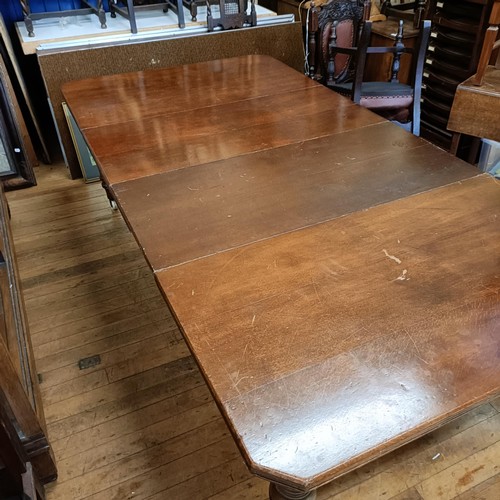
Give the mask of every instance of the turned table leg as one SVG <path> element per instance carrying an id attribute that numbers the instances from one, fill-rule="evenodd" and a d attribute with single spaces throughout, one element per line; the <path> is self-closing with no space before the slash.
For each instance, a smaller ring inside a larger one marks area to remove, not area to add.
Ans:
<path id="1" fill-rule="evenodd" d="M 314 490 L 307 492 L 301 491 L 294 488 L 274 483 L 270 483 L 269 492 L 269 496 L 270 500 L 316 500 L 316 491 Z"/>

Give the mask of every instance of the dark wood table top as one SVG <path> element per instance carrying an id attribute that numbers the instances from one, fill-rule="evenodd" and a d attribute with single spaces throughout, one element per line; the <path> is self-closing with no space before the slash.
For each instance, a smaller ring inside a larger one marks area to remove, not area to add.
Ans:
<path id="1" fill-rule="evenodd" d="M 499 341 L 500 309 L 500 188 L 491 177 L 481 176 L 286 234 L 161 271 L 156 276 L 207 379 L 255 472 L 265 477 L 301 484 L 312 489 L 429 431 L 500 390 Z"/>
<path id="2" fill-rule="evenodd" d="M 127 221 L 139 243 L 251 470 L 262 477 L 303 489 L 312 489 L 417 437 L 499 392 L 500 376 L 498 329 L 500 310 L 500 188 L 492 178 L 342 98 L 266 56 L 251 56 L 170 69 L 74 82 L 64 86 L 65 96 Z"/>
<path id="3" fill-rule="evenodd" d="M 114 196 L 152 267 L 155 271 L 318 223 L 475 175 L 475 171 L 468 165 L 388 122 L 377 125 L 241 156 L 228 160 L 219 160 L 193 168 L 177 170 L 119 183 L 113 186 Z"/>
<path id="4" fill-rule="evenodd" d="M 290 90 L 284 94 L 264 95 L 258 98 L 225 102 L 212 106 L 187 110 L 173 115 L 167 114 L 152 117 L 145 121 L 136 120 L 106 127 L 84 129 L 87 139 L 91 145 L 93 154 L 100 159 L 107 181 L 112 184 L 153 174 L 206 163 L 266 149 L 271 149 L 289 144 L 382 122 L 381 118 L 365 110 L 361 114 L 351 102 L 339 96 L 335 99 L 328 99 L 329 90 L 322 86 L 308 89 Z M 341 115 L 343 120 L 331 120 L 332 113 Z"/>

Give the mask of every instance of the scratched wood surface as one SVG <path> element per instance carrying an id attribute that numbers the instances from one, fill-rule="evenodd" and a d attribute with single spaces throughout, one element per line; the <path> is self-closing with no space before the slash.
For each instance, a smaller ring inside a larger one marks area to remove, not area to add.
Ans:
<path id="1" fill-rule="evenodd" d="M 228 160 L 214 162 L 194 168 L 183 169 L 112 185 L 115 198 L 144 251 L 153 271 L 304 227 L 462 179 L 477 175 L 477 170 L 388 122 L 375 125 Z"/>
<path id="2" fill-rule="evenodd" d="M 106 179 L 109 184 L 185 167 L 205 164 L 217 160 L 302 142 L 310 139 L 383 122 L 380 117 L 354 106 L 352 102 L 339 96 L 333 96 L 330 90 L 323 87 L 315 87 L 310 89 L 289 91 L 285 94 L 269 95 L 232 102 L 223 101 L 220 105 L 203 108 L 197 108 L 173 115 L 165 114 L 148 119 L 131 121 L 114 126 L 100 126 L 84 130 L 85 136 L 101 166 Z M 332 114 L 339 116 L 341 120 L 331 120 Z"/>
<path id="3" fill-rule="evenodd" d="M 220 402 L 251 469 L 264 477 L 275 477 L 312 489 L 430 430 L 500 391 L 500 368 L 498 344 L 500 273 L 500 189 L 493 177 L 481 176 L 288 234 L 160 271 L 156 276 L 209 383 Z"/>
<path id="4" fill-rule="evenodd" d="M 110 184 L 158 173 L 278 147 L 382 122 L 381 118 L 356 106 L 350 101 L 330 91 L 281 63 L 267 56 L 248 56 L 248 57 L 203 63 L 167 70 L 161 70 L 111 76 L 68 83 L 63 86 L 63 92 L 94 155 L 98 160 L 104 179 Z"/>
<path id="5" fill-rule="evenodd" d="M 167 312 L 159 292 L 151 295 L 152 277 L 139 249 L 119 216 L 110 212 L 106 198 L 97 184 L 88 185 L 68 180 L 65 167 L 61 165 L 55 168 L 44 167 L 37 170 L 38 187 L 8 193 L 15 240 L 35 352 L 51 439 L 59 469 L 59 480 L 47 488 L 48 500 L 148 498 L 190 500 L 264 500 L 267 496 L 267 483 L 248 472 L 193 360 L 187 353 L 181 336 Z M 474 409 L 447 425 L 319 489 L 319 500 L 437 500 L 497 500 L 500 489 L 500 403 L 498 399 Z M 96 354 L 101 354 L 102 364 L 82 371 L 77 368 L 78 359 Z M 153 342 L 161 346 L 158 354 L 150 349 Z"/>
<path id="6" fill-rule="evenodd" d="M 125 74 L 106 76 L 66 83 L 61 87 L 65 96 L 70 101 L 72 109 L 78 116 L 78 123 L 82 130 L 103 125 L 110 125 L 167 114 L 183 113 L 188 110 L 208 108 L 223 102 L 235 102 L 270 95 L 278 95 L 296 90 L 320 87 L 318 83 L 306 78 L 286 65 L 268 56 L 251 55 L 242 57 L 193 64 L 164 69 L 136 72 Z M 243 63 L 234 64 L 235 59 Z"/>
<path id="7" fill-rule="evenodd" d="M 135 167 L 124 168 L 110 187 L 154 271 L 164 268 L 156 277 L 176 316 L 251 470 L 264 477 L 306 489 L 314 488 L 417 437 L 499 392 L 498 349 L 493 325 L 497 322 L 498 267 L 494 257 L 486 258 L 480 267 L 472 256 L 482 243 L 488 256 L 498 255 L 498 186 L 434 148 L 388 124 L 374 123 L 365 110 L 346 104 L 350 119 L 342 112 L 334 129 L 306 127 L 306 134 L 281 143 L 279 127 L 264 128 L 271 137 L 258 150 L 238 146 L 227 155 L 223 152 L 230 137 L 219 138 L 217 152 L 185 165 L 173 155 L 173 170 L 167 172 L 161 161 L 139 173 Z M 412 279 L 406 267 L 389 280 L 386 266 L 403 262 L 387 249 L 395 234 L 417 246 L 405 249 L 414 274 Z M 281 96 L 255 95 L 255 103 L 274 102 L 289 121 L 319 107 L 314 101 L 291 109 Z M 82 124 L 77 105 L 88 97 L 84 88 L 99 89 L 100 81 L 70 84 L 65 89 L 67 101 Z M 203 131 L 218 113 L 211 109 L 207 116 L 191 123 L 165 112 L 165 120 L 184 123 L 176 137 L 193 137 L 198 127 Z M 135 126 L 148 130 L 150 106 L 137 87 L 138 103 L 129 105 Z M 126 167 L 129 147 L 112 144 L 117 154 L 109 167 L 99 155 L 95 157 L 108 181 L 121 161 Z M 84 130 L 93 152 L 106 119 Z M 337 143 L 339 155 L 358 162 L 350 165 L 343 159 L 323 170 L 317 158 L 335 160 L 337 154 L 326 155 Z M 164 140 L 160 134 L 143 145 L 160 159 Z M 230 65 L 259 67 L 261 59 L 234 59 Z M 240 84 L 237 71 L 229 71 L 225 84 L 231 89 Z M 232 109 L 240 106 L 241 92 L 228 92 Z M 381 171 L 381 177 L 370 186 L 358 179 Z M 229 128 L 248 123 L 243 113 L 241 120 L 228 118 Z M 465 363 L 467 353 L 482 370 L 475 370 Z M 256 89 L 268 78 L 256 73 Z M 223 109 L 225 102 L 223 91 L 215 107 Z M 301 95 L 315 96 L 315 88 L 300 91 Z M 438 263 L 431 263 L 432 250 L 438 252 Z M 477 223 L 478 215 L 487 213 L 486 221 Z M 392 370 L 383 371 L 384 358 Z M 356 271 L 343 277 L 344 268 Z M 356 184 L 363 188 L 356 199 Z M 79 96 L 67 92 L 80 88 Z M 347 265 L 335 267 L 345 257 Z M 210 149 L 208 133 L 203 142 Z M 273 264 L 281 259 L 284 269 Z M 276 260 L 265 258 L 276 252 Z M 468 230 L 475 223 L 478 231 Z"/>

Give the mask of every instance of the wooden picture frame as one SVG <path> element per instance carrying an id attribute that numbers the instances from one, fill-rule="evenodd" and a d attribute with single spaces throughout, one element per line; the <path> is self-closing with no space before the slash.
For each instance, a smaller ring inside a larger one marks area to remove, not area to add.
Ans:
<path id="1" fill-rule="evenodd" d="M 16 78 L 20 91 L 19 99 L 24 101 L 31 120 L 36 133 L 37 138 L 41 148 L 42 158 L 46 163 L 51 163 L 51 160 L 48 148 L 41 131 L 41 126 L 36 116 L 32 102 L 23 76 L 6 26 L 2 15 L 0 13 L 0 38 L 2 43 L 2 47 L 5 51 L 4 60 L 9 62 L 13 72 L 12 78 Z"/>
<path id="2" fill-rule="evenodd" d="M 10 171 L 0 175 L 0 179 L 6 189 L 12 189 L 36 185 L 36 180 L 33 169 L 34 165 L 38 164 L 35 152 L 10 78 L 3 56 L 0 55 L 0 108 L 2 113 L 3 119 L 0 125 L 2 129 L 1 137 L 3 148 L 6 152 L 11 167 Z"/>

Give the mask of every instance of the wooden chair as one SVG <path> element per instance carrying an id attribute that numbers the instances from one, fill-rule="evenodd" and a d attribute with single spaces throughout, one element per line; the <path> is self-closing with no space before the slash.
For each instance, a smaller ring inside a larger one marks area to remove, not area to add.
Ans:
<path id="1" fill-rule="evenodd" d="M 320 8 L 316 7 L 312 0 L 309 14 L 306 56 L 307 66 L 307 74 L 314 79 L 325 82 L 327 73 L 328 47 L 333 23 L 337 20 L 337 44 L 342 47 L 352 47 L 356 45 L 363 22 L 369 18 L 371 6 L 371 0 L 334 0 Z M 351 75 L 351 55 L 339 54 L 336 58 L 336 77 L 340 80 L 347 80 Z"/>
<path id="2" fill-rule="evenodd" d="M 131 32 L 135 34 L 138 33 L 138 30 L 136 18 L 136 11 L 151 10 L 162 8 L 164 13 L 168 12 L 169 9 L 177 15 L 179 28 L 185 28 L 185 22 L 183 6 L 183 0 L 109 0 L 109 8 L 111 17 L 116 18 L 117 14 L 128 20 L 130 24 Z"/>
<path id="3" fill-rule="evenodd" d="M 489 20 L 489 26 L 486 32 L 478 65 L 476 73 L 472 78 L 472 82 L 474 85 L 481 86 L 484 81 L 484 77 L 486 69 L 490 61 L 492 53 L 500 48 L 500 40 L 497 40 L 498 36 L 500 21 L 500 0 L 495 0 Z"/>
<path id="4" fill-rule="evenodd" d="M 453 132 L 450 153 L 457 154 L 462 133 L 474 137 L 467 161 L 473 164 L 476 160 L 481 138 L 500 141 L 500 122 L 498 118 L 498 111 L 500 107 L 500 70 L 498 58 L 495 66 L 488 65 L 493 51 L 500 48 L 500 40 L 496 41 L 498 35 L 500 20 L 500 0 L 495 0 L 489 20 L 489 26 L 486 32 L 476 74 L 459 84 L 455 93 L 447 125 L 448 130 Z"/>
<path id="5" fill-rule="evenodd" d="M 396 17 L 401 19 L 413 21 L 413 26 L 417 29 L 420 25 L 422 20 L 425 19 L 427 4 L 427 0 L 419 0 L 407 3 L 402 3 L 394 5 L 392 4 L 391 0 L 385 0 L 381 2 L 381 13 L 389 17 Z"/>
<path id="6" fill-rule="evenodd" d="M 26 28 L 30 37 L 35 37 L 33 21 L 36 20 L 51 18 L 57 18 L 63 16 L 75 16 L 91 14 L 98 16 L 102 29 L 106 29 L 106 17 L 103 5 L 103 0 L 95 0 L 95 4 L 90 3 L 93 0 L 79 0 L 80 7 L 76 8 L 63 10 L 59 9 L 42 12 L 31 12 L 31 0 L 19 0 Z"/>
<path id="7" fill-rule="evenodd" d="M 418 40 L 415 48 L 406 48 L 402 42 L 403 36 L 403 20 L 400 20 L 398 32 L 393 47 L 369 47 L 372 24 L 369 20 L 364 23 L 357 47 L 346 48 L 337 46 L 337 22 L 333 23 L 329 46 L 329 58 L 326 85 L 332 89 L 344 95 L 350 96 L 354 102 L 374 111 L 402 126 L 417 136 L 420 132 L 420 103 L 423 69 L 425 55 L 429 40 L 431 25 L 430 21 L 424 21 L 421 27 Z M 364 82 L 363 78 L 366 58 L 366 54 L 383 54 L 388 53 L 393 53 L 392 74 L 390 80 L 385 82 Z M 351 56 L 355 67 L 352 81 L 339 80 L 337 76 L 340 72 L 335 68 L 337 54 L 345 54 Z M 412 77 L 409 85 L 399 83 L 398 76 L 401 55 L 405 53 L 412 53 Z"/>
<path id="8" fill-rule="evenodd" d="M 223 29 L 241 28 L 246 24 L 250 26 L 255 26 L 257 23 L 256 16 L 255 1 L 251 0 L 251 6 L 250 13 L 247 14 L 247 0 L 206 0 L 207 10 L 207 27 L 209 32 L 213 31 L 215 27 L 219 26 Z M 217 18 L 213 16 L 212 9 L 214 5 L 219 5 L 219 17 Z"/>

